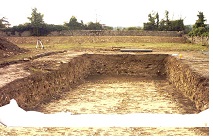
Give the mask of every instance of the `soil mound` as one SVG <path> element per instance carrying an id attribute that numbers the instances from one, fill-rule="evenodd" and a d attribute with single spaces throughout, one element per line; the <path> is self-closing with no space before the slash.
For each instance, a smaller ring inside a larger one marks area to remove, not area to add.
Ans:
<path id="1" fill-rule="evenodd" d="M 26 52 L 28 51 L 22 48 L 20 48 L 16 45 L 12 43 L 1 37 L 0 38 L 0 58 L 4 58 L 9 57 L 13 55 L 15 55 Z"/>

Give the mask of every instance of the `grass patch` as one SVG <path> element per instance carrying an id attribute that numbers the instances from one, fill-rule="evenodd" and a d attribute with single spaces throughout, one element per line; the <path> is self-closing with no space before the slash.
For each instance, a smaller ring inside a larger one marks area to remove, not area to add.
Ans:
<path id="1" fill-rule="evenodd" d="M 134 48 L 151 49 L 153 49 L 153 51 L 188 51 L 207 51 L 209 50 L 207 46 L 198 45 L 198 44 L 185 43 L 184 39 L 181 37 L 172 37 L 140 36 L 62 36 L 54 37 L 40 37 L 45 48 L 46 49 L 37 48 L 36 50 L 36 42 L 37 38 L 35 37 L 8 37 L 8 40 L 22 48 L 27 49 L 30 51 L 24 54 L 12 56 L 8 58 L 3 59 L 2 58 L 0 63 L 5 62 L 16 60 L 22 60 L 25 58 L 33 57 L 34 56 L 41 53 L 58 51 L 67 50 L 73 50 L 80 51 L 86 49 L 94 50 L 95 51 L 97 49 L 112 50 L 113 47 Z"/>
<path id="2" fill-rule="evenodd" d="M 53 44 L 49 44 L 45 45 L 44 44 L 45 48 L 44 50 L 39 48 L 35 50 L 35 46 L 31 44 L 24 44 L 19 45 L 19 47 L 27 49 L 31 51 L 39 52 L 50 51 L 69 50 L 78 50 L 86 48 L 89 49 L 100 49 L 98 48 L 106 49 L 110 49 L 113 47 L 119 47 L 132 48 L 136 48 L 151 49 L 159 51 L 208 51 L 208 47 L 196 44 L 186 43 L 128 43 L 130 42 L 125 43 L 121 42 L 116 42 L 118 43 L 80 43 L 82 44 L 76 43 L 71 43 Z"/>
<path id="3" fill-rule="evenodd" d="M 52 37 L 40 37 L 44 46 L 45 46 L 45 50 L 50 51 L 67 50 L 75 50 L 87 48 L 88 49 L 100 49 L 98 48 L 106 49 L 114 47 L 136 48 L 153 49 L 153 50 L 162 51 L 208 51 L 208 47 L 200 45 L 188 43 L 186 43 L 186 40 L 182 37 L 171 37 L 149 36 L 54 36 Z M 16 44 L 20 47 L 33 51 L 34 51 L 39 49 L 35 49 L 36 45 L 36 37 L 10 37 L 7 39 Z"/>

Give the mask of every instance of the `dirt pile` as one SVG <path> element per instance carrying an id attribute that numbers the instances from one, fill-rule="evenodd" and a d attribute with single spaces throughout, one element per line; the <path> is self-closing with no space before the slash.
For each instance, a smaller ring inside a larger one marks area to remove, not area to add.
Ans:
<path id="1" fill-rule="evenodd" d="M 16 45 L 12 43 L 1 37 L 0 38 L 0 58 L 4 58 L 9 57 L 13 55 L 16 55 L 22 53 L 27 52 L 27 50 L 20 48 Z"/>

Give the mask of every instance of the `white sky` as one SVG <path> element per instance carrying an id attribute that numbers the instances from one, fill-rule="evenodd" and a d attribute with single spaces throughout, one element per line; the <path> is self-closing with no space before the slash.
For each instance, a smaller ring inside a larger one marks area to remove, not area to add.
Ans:
<path id="1" fill-rule="evenodd" d="M 120 26 L 126 27 L 129 26 L 142 26 L 144 22 L 148 22 L 148 14 L 153 11 L 158 12 L 160 16 L 160 20 L 164 18 L 164 14 L 165 10 L 169 10 L 169 19 L 184 19 L 184 24 L 194 24 L 197 19 L 198 10 L 199 11 L 203 12 L 207 20 L 207 23 L 209 23 L 210 13 L 210 0 L 1 0 L 0 14 L 0 18 L 6 17 L 12 26 L 22 24 L 30 21 L 26 18 L 31 16 L 32 8 L 37 8 L 40 13 L 44 14 L 44 19 L 45 23 L 52 24 L 63 24 L 64 22 L 68 22 L 71 16 L 75 16 L 80 23 L 82 19 L 84 23 L 93 22 L 98 21 L 102 24 L 115 27 Z"/>

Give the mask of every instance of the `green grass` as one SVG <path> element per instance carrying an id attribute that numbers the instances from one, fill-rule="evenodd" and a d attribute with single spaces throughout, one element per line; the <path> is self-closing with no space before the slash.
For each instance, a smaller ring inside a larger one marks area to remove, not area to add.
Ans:
<path id="1" fill-rule="evenodd" d="M 37 49 L 35 49 L 35 45 L 29 44 L 24 44 L 18 45 L 21 47 L 27 49 L 31 51 L 43 52 L 44 51 L 50 51 L 69 50 L 74 50 L 86 48 L 89 49 L 95 49 L 93 50 L 100 48 L 110 49 L 113 47 L 119 47 L 132 48 L 136 48 L 151 49 L 159 51 L 208 51 L 208 47 L 196 44 L 186 43 L 122 43 L 124 42 L 113 43 L 109 42 L 111 43 L 84 43 L 80 44 L 76 43 L 69 43 L 55 44 L 51 44 L 45 45 L 45 49 L 43 50 L 39 48 Z"/>
<path id="2" fill-rule="evenodd" d="M 29 50 L 30 51 L 24 54 L 12 56 L 8 58 L 1 59 L 0 63 L 7 62 L 15 60 L 22 60 L 25 58 L 29 58 L 41 53 L 66 50 L 83 50 L 87 49 L 94 50 L 101 49 L 108 50 L 112 50 L 112 47 L 136 48 L 149 49 L 153 49 L 153 51 L 158 51 L 162 52 L 167 51 L 174 51 L 178 52 L 185 51 L 208 51 L 208 47 L 196 44 L 186 43 L 180 43 L 182 42 L 181 38 L 156 37 L 152 37 L 142 36 L 144 37 L 127 36 L 121 37 L 123 36 L 113 36 L 115 37 L 110 36 L 88 37 L 87 36 L 83 37 L 84 36 L 68 37 L 65 36 L 61 37 L 44 37 L 42 38 L 45 49 L 37 48 L 36 50 L 36 39 L 31 37 L 19 37 L 9 38 L 15 40 L 16 44 L 17 45 L 22 48 Z"/>

